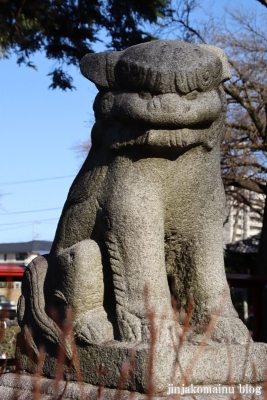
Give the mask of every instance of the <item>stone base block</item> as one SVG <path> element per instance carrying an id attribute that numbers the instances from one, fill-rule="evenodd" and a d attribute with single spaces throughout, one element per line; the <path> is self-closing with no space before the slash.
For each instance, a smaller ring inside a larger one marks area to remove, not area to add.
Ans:
<path id="1" fill-rule="evenodd" d="M 82 384 L 75 382 L 69 382 L 59 381 L 56 386 L 55 381 L 50 379 L 31 376 L 22 374 L 7 373 L 0 376 L 0 396 L 1 400 L 87 400 L 153 400 L 233 400 L 262 400 L 266 399 L 266 393 L 261 385 L 251 386 L 253 385 L 243 385 L 241 389 L 245 393 L 240 393 L 239 386 L 224 387 L 228 394 L 185 394 L 180 396 L 176 394 L 172 395 L 155 396 L 151 397 L 145 394 L 135 393 L 123 390 L 119 391 L 115 389 L 102 388 L 100 393 L 99 388 L 90 384 Z M 255 391 L 261 387 L 261 393 Z M 214 390 L 216 386 L 211 386 L 210 389 Z M 253 394 L 247 392 L 255 390 Z M 221 389 L 217 385 L 217 391 Z"/>
<path id="2" fill-rule="evenodd" d="M 152 371 L 154 389 L 154 393 L 162 395 L 168 390 L 168 385 L 178 386 L 182 384 L 207 385 L 247 384 L 265 381 L 267 362 L 267 344 L 251 342 L 249 346 L 234 344 L 193 345 L 185 342 L 177 352 L 172 346 L 157 346 L 152 355 L 148 344 L 141 343 L 129 344 L 115 341 L 99 345 L 87 345 L 83 347 L 77 347 L 78 363 L 76 363 L 76 371 L 79 366 L 80 375 L 72 368 L 65 367 L 64 374 L 69 377 L 71 381 L 77 381 L 77 375 L 84 382 L 98 386 L 100 379 L 106 388 L 118 388 L 122 379 L 122 366 L 128 364 L 133 366 L 132 371 L 123 382 L 123 389 L 146 394 L 151 375 L 148 371 Z M 22 351 L 23 346 L 18 346 L 16 355 L 19 371 L 35 373 L 37 369 L 37 359 L 30 360 L 26 351 Z M 42 374 L 50 379 L 56 375 L 58 365 L 57 356 L 51 356 L 53 350 L 47 349 L 43 364 Z"/>

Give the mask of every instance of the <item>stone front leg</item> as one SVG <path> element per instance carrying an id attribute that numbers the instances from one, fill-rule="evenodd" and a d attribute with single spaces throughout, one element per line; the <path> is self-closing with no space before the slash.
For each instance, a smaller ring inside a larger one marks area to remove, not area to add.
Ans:
<path id="1" fill-rule="evenodd" d="M 194 226 L 189 223 L 174 230 L 167 235 L 167 268 L 171 283 L 172 291 L 179 303 L 181 308 L 186 309 L 190 296 L 193 300 L 194 308 L 191 322 L 193 331 L 188 335 L 188 339 L 194 342 L 198 342 L 202 340 L 209 324 L 212 320 L 217 321 L 211 333 L 211 340 L 217 342 L 246 344 L 249 339 L 249 333 L 246 327 L 239 318 L 233 306 L 230 295 L 230 291 L 226 279 L 223 257 L 221 227 L 219 223 L 214 220 L 208 222 L 204 210 L 196 220 Z M 180 224 L 178 221 L 178 228 Z"/>
<path id="2" fill-rule="evenodd" d="M 217 342 L 245 344 L 250 340 L 250 336 L 246 327 L 239 318 L 237 313 L 233 306 L 227 281 L 224 267 L 223 252 L 219 250 L 221 242 L 220 227 L 214 223 L 212 224 L 206 224 L 205 228 L 201 234 L 193 241 L 196 244 L 192 250 L 192 264 L 195 273 L 194 282 L 192 290 L 195 301 L 195 318 L 198 324 L 198 328 L 196 329 L 196 333 L 202 333 L 206 328 L 208 323 L 213 319 L 215 324 L 211 332 L 211 340 Z"/>
<path id="3" fill-rule="evenodd" d="M 201 226 L 196 223 L 192 233 L 183 235 L 173 232 L 172 235 L 172 247 L 176 242 L 175 249 L 176 259 L 168 260 L 173 263 L 173 267 L 168 268 L 171 274 L 169 274 L 172 284 L 172 291 L 182 308 L 186 309 L 189 298 L 193 298 L 193 313 L 191 321 L 192 329 L 188 336 L 188 340 L 195 342 L 201 342 L 209 324 L 212 320 L 216 322 L 211 332 L 210 339 L 215 342 L 234 343 L 245 344 L 249 339 L 249 332 L 238 316 L 231 302 L 230 291 L 226 279 L 223 261 L 223 254 L 220 250 L 220 235 L 215 223 L 213 224 L 206 223 Z"/>
<path id="4" fill-rule="evenodd" d="M 171 199 L 166 206 L 166 264 L 172 292 L 176 297 L 181 309 L 186 309 L 188 300 L 191 296 L 194 301 L 194 311 L 192 317 L 193 336 L 196 341 L 198 333 L 200 341 L 207 328 L 208 324 L 215 317 L 217 322 L 212 333 L 212 339 L 217 342 L 228 341 L 240 343 L 246 343 L 249 337 L 246 327 L 238 317 L 231 300 L 230 293 L 226 278 L 223 255 L 223 235 L 224 191 L 220 176 L 219 153 L 219 149 L 215 148 L 209 152 L 204 149 L 192 149 L 188 154 L 191 158 L 191 164 L 185 162 L 182 158 L 175 161 L 177 172 L 173 177 L 171 183 L 166 189 L 168 194 L 167 199 Z"/>
<path id="5" fill-rule="evenodd" d="M 113 279 L 116 302 L 116 308 L 121 340 L 126 341 L 132 341 L 149 340 L 149 330 L 148 313 L 154 310 L 157 321 L 172 320 L 172 312 L 165 265 L 164 242 L 164 208 L 162 202 L 163 192 L 161 182 L 153 171 L 153 164 L 143 166 L 142 162 L 133 163 L 128 160 L 113 166 L 113 179 L 106 192 L 109 193 L 107 201 L 107 216 L 108 230 L 106 234 L 106 245 L 109 253 L 111 266 L 113 273 Z M 118 180 L 116 175 L 120 175 Z"/>

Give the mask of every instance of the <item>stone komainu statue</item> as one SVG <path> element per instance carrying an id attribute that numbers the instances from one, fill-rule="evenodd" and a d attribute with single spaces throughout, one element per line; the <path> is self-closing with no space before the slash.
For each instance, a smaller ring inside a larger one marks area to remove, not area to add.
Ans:
<path id="1" fill-rule="evenodd" d="M 232 305 L 224 271 L 222 234 L 225 200 L 220 170 L 220 144 L 224 136 L 224 123 L 226 104 L 222 83 L 231 76 L 224 51 L 213 46 L 189 44 L 178 41 L 163 40 L 137 45 L 122 51 L 86 55 L 81 62 L 82 73 L 97 86 L 99 92 L 94 102 L 95 122 L 92 131 L 92 146 L 86 160 L 71 187 L 59 222 L 50 255 L 36 258 L 27 268 L 18 313 L 23 337 L 31 327 L 31 348 L 38 355 L 38 346 L 45 342 L 48 348 L 62 342 L 60 324 L 66 317 L 68 308 L 72 309 L 74 335 L 79 346 L 99 345 L 116 341 L 124 343 L 146 343 L 149 339 L 149 323 L 147 305 L 155 311 L 155 326 L 171 327 L 175 324 L 181 325 L 179 310 L 186 309 L 190 296 L 195 301 L 191 322 L 193 328 L 187 336 L 188 342 L 197 343 L 201 340 L 209 322 L 220 309 L 209 343 L 247 343 L 248 331 L 239 318 Z M 171 294 L 178 300 L 178 312 L 175 316 L 171 305 Z M 66 354 L 71 358 L 71 348 L 66 345 Z"/>

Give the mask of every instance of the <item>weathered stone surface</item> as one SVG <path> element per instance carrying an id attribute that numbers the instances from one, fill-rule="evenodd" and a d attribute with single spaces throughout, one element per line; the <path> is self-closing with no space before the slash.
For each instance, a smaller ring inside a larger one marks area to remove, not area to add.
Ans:
<path id="1" fill-rule="evenodd" d="M 71 382 L 67 384 L 63 381 L 59 381 L 57 389 L 55 389 L 55 383 L 49 379 L 43 378 L 38 378 L 21 374 L 8 373 L 1 376 L 0 381 L 0 392 L 1 400 L 35 400 L 36 387 L 39 387 L 39 395 L 38 400 L 55 400 L 55 394 L 61 395 L 60 399 L 65 400 L 83 400 L 87 399 L 94 400 L 99 399 L 98 387 L 88 384 L 82 384 Z M 183 400 L 231 400 L 234 398 L 232 393 L 234 393 L 237 399 L 248 400 L 264 400 L 266 395 L 262 385 L 253 386 L 251 385 L 243 385 L 242 387 L 238 386 L 226 386 L 222 387 L 210 386 L 207 390 L 218 390 L 217 394 L 185 394 L 179 397 L 177 394 L 172 394 L 160 396 L 152 396 L 153 400 L 176 400 L 179 398 Z M 120 391 L 115 389 L 101 388 L 101 400 L 146 400 L 149 396 L 122 390 Z M 239 394 L 244 391 L 254 390 L 254 394 Z M 196 386 L 192 389 L 189 385 L 189 390 L 196 390 Z M 167 392 L 174 392 L 173 388 Z M 204 387 L 199 389 L 204 391 Z M 220 390 L 223 394 L 218 394 Z"/>
<path id="2" fill-rule="evenodd" d="M 176 351 L 186 319 L 181 316 L 188 311 L 189 298 L 193 298 L 194 304 L 188 332 L 183 336 L 184 344 L 179 353 L 179 361 L 186 370 L 194 359 L 208 327 L 210 332 L 195 372 L 190 377 L 190 382 L 213 384 L 218 382 L 227 383 L 229 379 L 229 358 L 232 353 L 233 377 L 235 384 L 240 381 L 248 344 L 254 349 L 248 353 L 248 370 L 245 374 L 245 383 L 263 380 L 267 346 L 263 344 L 252 344 L 249 334 L 233 307 L 224 271 L 222 227 L 224 212 L 224 192 L 220 172 L 220 144 L 223 138 L 226 102 L 221 83 L 230 77 L 226 55 L 218 48 L 175 41 L 155 41 L 132 47 L 121 52 L 110 52 L 86 55 L 81 62 L 81 71 L 100 88 L 94 104 L 96 121 L 92 131 L 92 147 L 86 160 L 70 189 L 59 223 L 51 252 L 48 256 L 36 258 L 27 268 L 19 308 L 19 320 L 22 331 L 17 349 L 17 359 L 22 370 L 31 371 L 39 354 L 39 347 L 44 344 L 47 350 L 43 371 L 47 377 L 55 373 L 58 345 L 65 351 L 68 365 L 73 357 L 71 336 L 64 325 L 68 315 L 68 310 L 72 308 L 73 330 L 84 381 L 96 384 L 97 374 L 94 369 L 101 365 L 108 366 L 110 373 L 105 376 L 106 386 L 117 387 L 122 362 L 128 357 L 131 348 L 136 348 L 136 366 L 134 383 L 125 383 L 125 388 L 142 392 L 146 391 L 149 362 L 149 346 L 151 326 L 155 327 L 156 338 L 153 366 L 156 393 L 161 393 L 168 384 L 177 363 Z M 253 351 L 256 355 L 257 377 L 252 372 Z M 25 344 L 30 329 L 32 334 L 28 347 L 31 351 L 31 357 Z M 179 306 L 174 312 L 171 304 L 171 294 Z M 65 344 L 63 331 L 67 334 L 67 339 Z M 175 379 L 182 379 L 178 371 Z M 28 358 L 33 360 L 32 368 Z"/>
<path id="3" fill-rule="evenodd" d="M 153 378 L 155 392 L 161 394 L 166 393 L 169 383 L 177 384 L 182 383 L 185 375 L 191 384 L 198 385 L 223 384 L 244 384 L 254 382 L 261 382 L 265 381 L 267 349 L 265 344 L 251 343 L 249 348 L 238 344 L 230 345 L 220 344 L 206 345 L 202 347 L 188 343 L 184 343 L 177 353 L 171 346 L 158 346 L 154 349 Z M 101 381 L 108 387 L 118 388 L 120 386 L 122 366 L 129 365 L 134 359 L 134 367 L 124 383 L 124 389 L 139 392 L 145 392 L 148 385 L 149 358 L 152 352 L 148 344 L 138 344 L 134 347 L 128 343 L 113 341 L 78 349 L 79 358 L 83 381 L 91 383 L 97 386 L 99 382 L 99 369 L 101 365 L 105 374 L 101 375 Z M 43 371 L 46 376 L 52 378 L 57 375 L 56 372 L 58 367 L 56 358 L 47 357 L 44 361 Z M 36 363 L 29 364 L 27 354 L 19 353 L 18 357 L 20 361 L 19 370 L 36 373 L 37 367 Z M 72 368 L 64 372 L 73 380 L 78 380 Z"/>

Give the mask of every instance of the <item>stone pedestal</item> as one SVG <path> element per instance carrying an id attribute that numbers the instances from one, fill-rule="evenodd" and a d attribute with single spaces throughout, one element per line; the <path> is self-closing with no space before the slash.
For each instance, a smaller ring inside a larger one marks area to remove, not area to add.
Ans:
<path id="1" fill-rule="evenodd" d="M 146 400 L 150 399 L 147 395 L 125 391 L 119 391 L 115 389 L 101 388 L 100 394 L 98 387 L 88 384 L 82 384 L 71 382 L 66 383 L 62 381 L 58 382 L 57 390 L 55 387 L 55 382 L 50 379 L 44 378 L 37 378 L 33 376 L 20 374 L 8 373 L 1 376 L 0 381 L 0 396 L 1 400 L 36 400 L 54 400 L 60 398 L 60 400 L 96 400 L 101 398 L 103 400 Z M 197 394 L 173 395 L 153 396 L 151 400 L 215 400 L 232 400 L 235 398 L 241 400 L 262 400 L 266 399 L 263 387 L 260 384 L 255 386 L 250 385 L 242 386 L 241 390 L 246 391 L 252 391 L 260 388 L 261 394 L 251 394 L 247 393 L 241 394 L 239 386 L 224 386 L 224 390 L 234 394 Z M 209 386 L 210 390 L 223 390 L 215 386 Z M 204 387 L 199 387 L 199 391 L 204 390 Z"/>
<path id="2" fill-rule="evenodd" d="M 184 343 L 176 353 L 173 346 L 158 346 L 154 349 L 152 365 L 154 392 L 159 395 L 166 393 L 170 384 L 177 386 L 184 384 L 207 385 L 252 384 L 256 382 L 263 382 L 265 378 L 267 355 L 267 344 L 250 342 L 249 346 L 232 344 L 226 345 L 221 343 L 202 346 Z M 151 351 L 148 344 L 132 344 L 115 341 L 98 345 L 90 345 L 82 347 L 76 347 L 79 361 L 76 365 L 80 372 L 75 374 L 74 368 L 65 368 L 65 376 L 69 376 L 71 381 L 75 381 L 80 374 L 84 382 L 99 386 L 99 378 L 105 386 L 111 388 L 116 388 L 120 386 L 123 365 L 134 365 L 123 385 L 123 389 L 143 393 L 147 391 L 149 366 L 151 362 Z M 37 369 L 37 363 L 29 359 L 26 351 L 22 352 L 23 346 L 19 346 L 16 355 L 20 371 L 35 373 Z M 51 378 L 55 377 L 58 366 L 57 356 L 51 357 L 51 349 L 45 356 L 42 372 L 45 376 Z"/>

